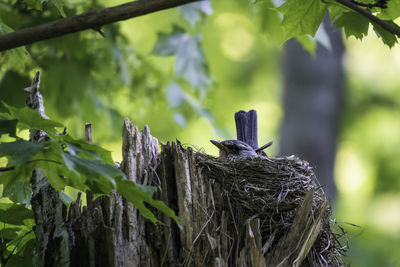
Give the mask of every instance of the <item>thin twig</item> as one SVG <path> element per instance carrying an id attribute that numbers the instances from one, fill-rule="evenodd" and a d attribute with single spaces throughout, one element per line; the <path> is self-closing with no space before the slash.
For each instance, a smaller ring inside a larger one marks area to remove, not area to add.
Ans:
<path id="1" fill-rule="evenodd" d="M 362 8 L 353 2 L 348 0 L 333 0 L 340 4 L 345 6 L 351 9 L 365 17 L 371 21 L 377 24 L 389 32 L 400 37 L 400 27 L 397 26 L 397 27 L 391 24 L 387 21 L 380 19 L 367 10 Z"/>
<path id="2" fill-rule="evenodd" d="M 88 144 L 93 144 L 92 137 L 92 124 L 90 123 L 86 123 L 85 126 L 85 136 L 86 142 L 90 143 Z"/>
<path id="3" fill-rule="evenodd" d="M 25 163 L 27 164 L 40 161 L 44 161 L 53 163 L 61 165 L 63 163 L 61 162 L 49 159 L 36 159 L 34 160 L 30 160 Z M 4 172 L 14 170 L 15 168 L 15 166 L 10 166 L 8 167 L 0 167 L 0 172 Z"/>
<path id="4" fill-rule="evenodd" d="M 376 1 L 378 2 L 371 4 L 373 3 L 365 3 L 354 0 L 349 0 L 352 2 L 356 4 L 357 5 L 370 8 L 376 7 L 383 8 L 387 8 L 387 2 L 386 0 Z"/>
<path id="5" fill-rule="evenodd" d="M 11 166 L 9 167 L 0 167 L 0 172 L 4 172 L 14 170 L 15 168 L 15 166 Z"/>

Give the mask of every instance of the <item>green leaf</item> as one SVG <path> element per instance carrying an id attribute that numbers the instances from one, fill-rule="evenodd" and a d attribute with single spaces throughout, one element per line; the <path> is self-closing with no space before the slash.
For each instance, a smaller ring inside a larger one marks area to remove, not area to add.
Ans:
<path id="1" fill-rule="evenodd" d="M 37 110 L 34 110 L 27 107 L 21 108 L 16 108 L 9 105 L 3 102 L 3 105 L 8 108 L 9 111 L 12 116 L 13 117 L 19 121 L 17 122 L 24 124 L 27 129 L 36 129 L 45 131 L 51 138 L 56 138 L 56 127 L 63 127 L 63 125 L 57 122 L 51 120 L 45 119 L 41 117 Z"/>
<path id="2" fill-rule="evenodd" d="M 176 55 L 175 73 L 177 77 L 181 77 L 187 81 L 191 86 L 204 91 L 211 83 L 211 77 L 210 79 L 207 63 L 204 53 L 201 47 L 201 39 L 200 35 L 190 35 L 185 33 L 183 29 L 175 25 L 172 33 L 168 34 L 160 33 L 157 41 L 153 49 L 152 53 L 161 56 L 170 56 L 174 54 Z"/>
<path id="3" fill-rule="evenodd" d="M 32 9 L 42 11 L 42 1 L 40 0 L 25 0 L 23 1 L 27 4 L 28 8 L 28 9 Z"/>
<path id="4" fill-rule="evenodd" d="M 187 4 L 179 7 L 179 9 L 185 19 L 190 23 L 192 27 L 205 15 L 209 15 L 212 14 L 212 10 L 210 1 L 202 1 L 200 2 Z"/>
<path id="5" fill-rule="evenodd" d="M 17 120 L 11 119 L 11 120 L 6 118 L 2 116 L 0 116 L 0 138 L 3 134 L 7 134 L 11 137 L 16 137 L 16 130 Z"/>
<path id="6" fill-rule="evenodd" d="M 37 143 L 29 142 L 22 140 L 17 141 L 8 143 L 0 143 L 0 157 L 6 156 L 10 156 L 10 162 L 15 164 L 16 168 L 25 163 L 42 150 L 44 146 L 44 143 Z"/>
<path id="7" fill-rule="evenodd" d="M 307 35 L 303 35 L 305 36 L 300 36 L 296 37 L 296 40 L 301 43 L 304 49 L 308 51 L 311 55 L 315 56 L 316 49 L 317 45 L 317 41 L 309 36 Z"/>
<path id="8" fill-rule="evenodd" d="M 16 48 L 2 52 L 1 51 L 0 62 L 0 66 L 1 66 L 5 69 L 9 68 L 12 69 L 20 68 L 24 67 L 24 65 L 30 58 L 30 56 L 28 52 L 25 47 L 18 47 L 20 48 Z M 14 32 L 14 30 L 10 27 L 1 21 L 1 17 L 0 19 L 0 34 L 4 34 Z"/>
<path id="9" fill-rule="evenodd" d="M 73 198 L 63 190 L 62 189 L 59 193 L 59 197 L 60 199 L 63 203 L 65 205 L 68 207 L 71 203 L 75 201 L 75 199 Z"/>
<path id="10" fill-rule="evenodd" d="M 259 21 L 260 29 L 273 41 L 278 41 L 282 39 L 282 29 L 276 25 L 281 25 L 282 19 L 274 4 L 272 0 L 267 0 L 265 1 L 258 1 L 252 5 L 254 14 L 257 15 L 256 17 Z"/>
<path id="11" fill-rule="evenodd" d="M 346 37 L 349 38 L 352 34 L 356 39 L 361 39 L 368 34 L 369 20 L 367 19 L 363 16 L 358 13 L 352 12 L 345 12 L 335 20 L 334 25 L 338 28 L 343 27 Z"/>
<path id="12" fill-rule="evenodd" d="M 44 149 L 33 159 L 37 160 L 36 168 L 41 168 L 45 174 L 49 183 L 58 191 L 63 190 L 67 182 L 61 177 L 70 172 L 63 163 L 63 151 L 59 142 L 50 140 L 50 141 L 44 142 L 45 146 Z"/>
<path id="13" fill-rule="evenodd" d="M 3 184 L 5 189 L 4 189 L 5 191 L 7 187 L 12 187 L 17 183 L 15 182 L 21 181 L 23 182 L 28 180 L 32 175 L 32 171 L 35 167 L 37 163 L 38 162 L 33 162 L 29 163 L 26 163 L 20 167 L 18 167 L 11 171 L 3 172 L 1 176 L 0 177 L 0 184 Z"/>
<path id="14" fill-rule="evenodd" d="M 377 9 L 379 10 L 379 11 L 377 15 L 380 18 L 384 20 L 394 20 L 400 17 L 400 0 L 391 0 L 387 1 L 387 8 L 382 9 L 382 8 Z"/>
<path id="15" fill-rule="evenodd" d="M 156 190 L 155 187 L 140 185 L 137 184 L 132 181 L 128 180 L 117 179 L 117 191 L 122 195 L 136 207 L 144 217 L 148 219 L 154 223 L 159 221 L 154 215 L 144 204 L 144 202 L 156 208 L 165 214 L 170 217 L 179 225 L 179 218 L 175 214 L 173 210 L 168 207 L 165 203 L 159 200 L 154 200 L 153 195 Z"/>
<path id="16" fill-rule="evenodd" d="M 282 26 L 284 30 L 284 41 L 297 36 L 310 34 L 313 38 L 321 23 L 324 17 L 326 6 L 321 0 L 288 0 L 277 9 L 283 14 Z"/>
<path id="17" fill-rule="evenodd" d="M 42 169 L 46 176 L 48 181 L 51 185 L 54 188 L 59 191 L 63 189 L 65 189 L 64 188 L 66 184 L 66 180 L 62 178 L 65 174 L 65 171 L 66 167 L 60 164 L 51 161 L 47 161 L 46 160 L 38 162 L 36 167 Z"/>
<path id="18" fill-rule="evenodd" d="M 101 161 L 95 160 L 91 160 L 76 156 L 72 155 L 68 152 L 63 152 L 63 158 L 66 165 L 69 169 L 73 171 L 78 175 L 82 175 L 86 176 L 87 180 L 86 182 L 91 190 L 95 193 L 108 193 L 116 187 L 115 178 L 117 177 L 121 177 L 125 178 L 125 174 L 114 166 L 102 163 Z"/>
<path id="19" fill-rule="evenodd" d="M 26 208 L 30 203 L 31 202 L 32 190 L 31 185 L 29 180 L 22 182 L 21 181 L 17 181 L 14 186 L 10 187 L 11 186 L 5 186 L 4 189 L 3 193 L 3 197 L 7 197 L 14 202 L 17 203 L 25 204 Z"/>
<path id="20" fill-rule="evenodd" d="M 23 205 L 16 204 L 5 210 L 0 210 L 0 221 L 8 224 L 17 225 L 24 225 L 24 220 L 27 219 L 33 219 L 33 214 L 32 210 L 28 209 Z"/>
<path id="21" fill-rule="evenodd" d="M 65 18 L 66 16 L 67 18 L 67 16 L 63 8 L 64 4 L 63 0 L 49 0 L 57 9 L 61 15 L 61 16 Z"/>
<path id="22" fill-rule="evenodd" d="M 201 35 L 194 35 L 189 38 L 185 39 L 179 46 L 176 56 L 176 60 L 175 71 L 177 76 L 183 78 L 192 86 L 199 89 L 204 91 L 211 83 L 211 79 L 209 75 L 208 67 L 203 50 L 201 46 Z"/>
<path id="23" fill-rule="evenodd" d="M 373 28 L 378 37 L 382 38 L 382 40 L 386 45 L 390 47 L 390 48 L 394 46 L 395 43 L 397 43 L 397 37 L 393 34 L 387 31 L 377 24 L 372 22 Z M 396 27 L 398 27 L 396 24 L 391 21 L 386 21 L 386 22 L 391 24 Z"/>
<path id="24" fill-rule="evenodd" d="M 90 159 L 95 159 L 100 160 L 104 163 L 112 165 L 114 164 L 112 159 L 111 152 L 95 144 L 92 144 L 88 143 L 84 140 L 77 140 L 68 135 L 65 135 L 62 137 L 66 143 L 69 145 L 68 148 L 71 149 L 80 156 Z"/>
<path id="25" fill-rule="evenodd" d="M 344 7 L 337 3 L 333 3 L 328 5 L 329 17 L 331 22 L 333 23 L 347 10 Z"/>
<path id="26" fill-rule="evenodd" d="M 168 34 L 164 33 L 159 33 L 158 36 L 157 41 L 152 51 L 153 54 L 160 56 L 169 56 L 173 55 L 177 53 L 178 47 L 184 40 L 186 38 L 188 38 L 187 35 L 183 29 L 175 25 L 172 32 Z"/>
<path id="27" fill-rule="evenodd" d="M 21 228 L 15 227 L 8 227 L 1 230 L 0 231 L 0 238 L 3 239 L 3 238 L 8 240 L 12 240 L 18 237 L 18 232 L 22 231 L 21 230 Z"/>

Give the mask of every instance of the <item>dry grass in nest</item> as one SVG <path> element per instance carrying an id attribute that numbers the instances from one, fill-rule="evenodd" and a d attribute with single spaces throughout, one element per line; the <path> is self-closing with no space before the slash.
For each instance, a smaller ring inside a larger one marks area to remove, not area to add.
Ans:
<path id="1" fill-rule="evenodd" d="M 264 158 L 242 159 L 231 159 L 215 158 L 198 152 L 197 161 L 203 172 L 208 177 L 221 185 L 225 208 L 229 210 L 235 229 L 243 229 L 247 220 L 256 218 L 260 220 L 259 230 L 261 234 L 264 256 L 273 253 L 279 240 L 287 234 L 292 224 L 299 206 L 303 202 L 306 195 L 310 190 L 314 190 L 311 212 L 314 221 L 320 213 L 321 206 L 328 201 L 322 188 L 318 183 L 314 173 L 308 163 L 293 156 L 287 157 L 274 158 L 270 161 Z M 344 266 L 341 256 L 347 251 L 348 245 L 342 245 L 339 240 L 346 235 L 331 217 L 331 212 L 328 206 L 322 217 L 323 226 L 308 255 L 312 260 L 314 266 Z M 333 227 L 339 230 L 333 231 Z"/>

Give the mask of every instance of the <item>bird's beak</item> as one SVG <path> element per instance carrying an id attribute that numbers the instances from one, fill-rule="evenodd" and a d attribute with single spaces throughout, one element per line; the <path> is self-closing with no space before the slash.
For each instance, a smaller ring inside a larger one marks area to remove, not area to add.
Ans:
<path id="1" fill-rule="evenodd" d="M 222 145 L 220 141 L 215 140 L 211 140 L 209 141 L 220 149 L 224 150 L 225 152 L 226 148 L 223 144 Z"/>

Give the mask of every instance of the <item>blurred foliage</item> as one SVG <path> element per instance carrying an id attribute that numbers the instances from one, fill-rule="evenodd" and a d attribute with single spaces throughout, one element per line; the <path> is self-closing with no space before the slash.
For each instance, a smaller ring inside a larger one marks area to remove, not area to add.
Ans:
<path id="1" fill-rule="evenodd" d="M 283 114 L 280 100 L 282 92 L 280 61 L 283 41 L 294 35 L 311 53 L 319 42 L 330 49 L 324 27 L 318 27 L 327 7 L 331 19 L 337 27 L 343 26 L 345 35 L 349 38 L 347 43 L 348 53 L 345 59 L 348 77 L 340 141 L 337 158 L 336 179 L 340 195 L 335 206 L 336 215 L 339 219 L 360 225 L 361 229 L 350 227 L 352 247 L 349 259 L 352 266 L 399 266 L 399 258 L 396 253 L 400 248 L 399 194 L 400 190 L 400 134 L 400 89 L 400 51 L 396 45 L 390 50 L 381 44 L 381 39 L 389 46 L 393 46 L 397 39 L 353 12 L 327 1 L 289 0 L 277 10 L 275 4 L 280 1 L 222 1 L 214 0 L 210 2 L 200 2 L 102 27 L 105 38 L 95 31 L 87 31 L 40 42 L 0 54 L 0 99 L 15 107 L 24 107 L 27 94 L 22 88 L 29 86 L 36 70 L 42 71 L 42 90 L 47 116 L 66 125 L 68 134 L 78 139 L 83 137 L 85 121 L 93 123 L 93 140 L 112 151 L 114 160 L 121 160 L 121 130 L 124 117 L 128 117 L 139 127 L 149 124 L 153 135 L 162 141 L 178 139 L 208 153 L 217 154 L 216 148 L 209 144 L 210 139 L 235 138 L 233 114 L 240 109 L 257 109 L 259 116 L 259 143 L 279 140 L 279 125 Z M 123 3 L 123 1 L 84 0 L 2 0 L 0 4 L 0 32 L 4 33 L 74 15 L 90 10 Z M 6 225 L 2 231 L 6 242 L 20 242 L 20 253 L 13 261 L 23 260 L 35 246 L 31 231 L 22 242 L 13 233 L 28 233 L 34 223 L 27 218 L 24 226 Z M 7 205 L 0 209 L 5 210 L 14 205 L 9 199 L 26 204 L 28 185 L 21 181 L 15 183 L 15 190 L 6 189 L 2 199 Z M 394 20 L 400 16 L 400 0 L 389 0 L 387 9 L 372 9 L 380 18 Z M 0 128 L 13 129 L 13 122 L 0 116 Z M 1 142 L 12 142 L 13 131 L 3 131 Z M 8 254 L 16 244 L 1 246 Z M 273 155 L 278 151 L 276 144 L 268 152 Z M 6 166 L 8 161 L 1 157 L 0 166 Z M 298 24 L 296 17 L 307 18 Z M 374 30 L 382 39 L 374 37 Z M 0 113 L 7 110 L 0 105 Z M 16 131 L 21 138 L 24 132 Z"/>

